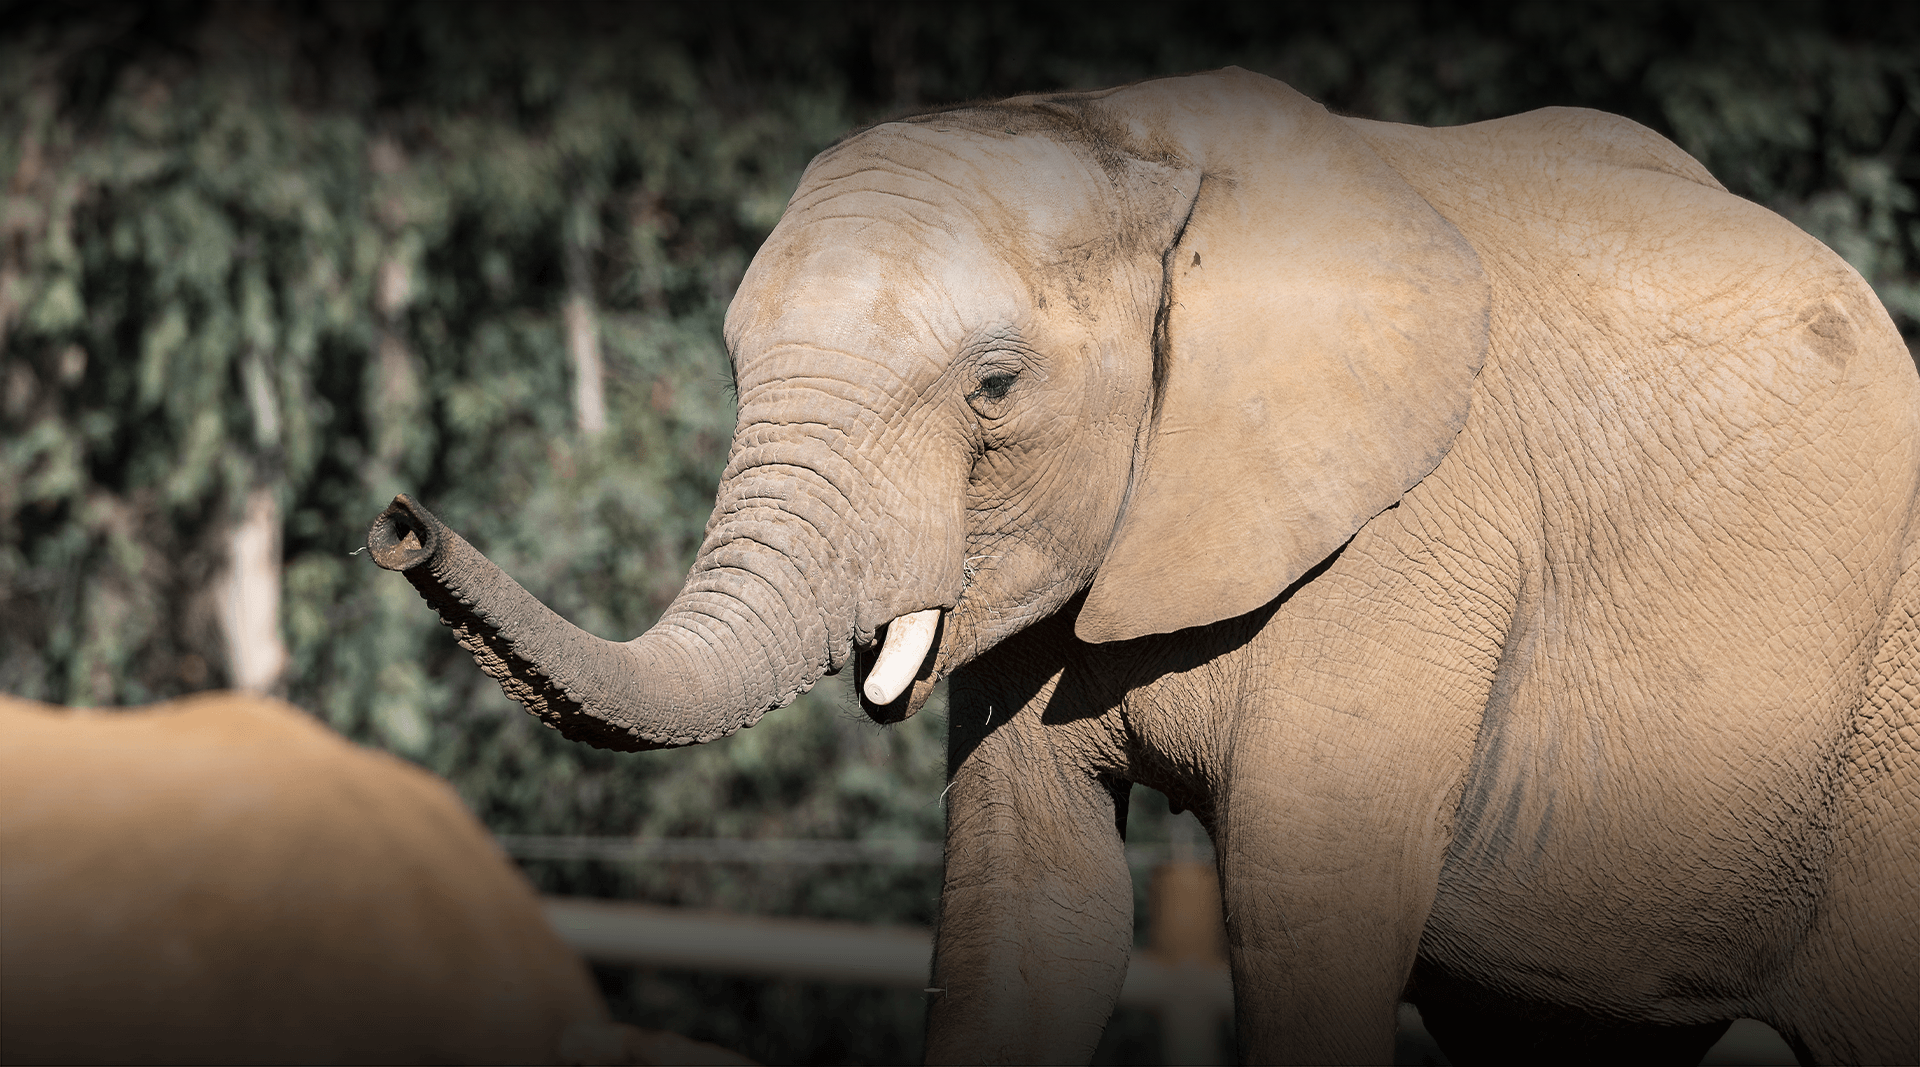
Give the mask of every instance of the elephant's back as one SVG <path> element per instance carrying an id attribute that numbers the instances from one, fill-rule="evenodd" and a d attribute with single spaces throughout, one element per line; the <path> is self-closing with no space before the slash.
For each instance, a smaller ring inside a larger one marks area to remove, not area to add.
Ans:
<path id="1" fill-rule="evenodd" d="M 1846 261 L 1777 213 L 1732 194 L 1678 146 L 1632 120 L 1587 109 L 1548 108 L 1507 118 L 1452 128 L 1426 128 L 1348 119 L 1371 145 L 1477 249 L 1494 292 L 1492 358 L 1525 358 L 1532 370 L 1637 377 L 1679 387 L 1701 378 L 1703 357 L 1717 358 L 1760 389 L 1722 390 L 1711 397 L 1720 407 L 1768 399 L 1737 395 L 1786 388 L 1791 403 L 1840 380 L 1885 397 L 1884 414 L 1920 409 L 1920 384 L 1911 355 L 1873 290 Z"/>
<path id="2" fill-rule="evenodd" d="M 232 694 L 206 694 L 150 709 L 125 712 L 77 712 L 0 699 L 0 848 L 0 923 L 8 950 L 0 961 L 0 997 L 9 1019 L 3 1052 L 8 1061 L 549 1061 L 566 1024 L 604 1018 L 585 968 L 545 926 L 535 895 L 444 783 L 391 757 L 352 746 L 289 705 Z"/>

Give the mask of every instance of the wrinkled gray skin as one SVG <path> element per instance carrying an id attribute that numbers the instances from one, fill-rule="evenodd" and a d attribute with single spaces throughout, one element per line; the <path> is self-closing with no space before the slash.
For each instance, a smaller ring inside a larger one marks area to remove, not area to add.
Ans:
<path id="1" fill-rule="evenodd" d="M 1198 813 L 1218 847 L 1243 1057 L 1253 1062 L 1386 1062 L 1403 993 L 1457 1059 L 1559 1058 L 1695 1060 L 1735 1016 L 1765 1019 L 1811 1060 L 1920 1060 L 1920 715 L 1920 561 L 1915 534 L 1920 382 L 1883 309 L 1842 260 L 1774 215 L 1732 196 L 1676 147 L 1625 119 L 1563 108 L 1441 131 L 1337 118 L 1276 82 L 1234 70 L 1093 94 L 1027 98 L 881 125 L 819 156 L 745 278 L 726 324 L 740 389 L 739 425 L 706 540 L 683 593 L 653 631 L 620 645 L 574 631 L 404 497 L 369 535 L 381 565 L 404 570 L 512 696 L 570 736 L 625 750 L 692 743 L 726 735 L 867 654 L 891 619 L 932 607 L 945 613 L 919 681 L 875 718 L 911 715 L 937 677 L 952 678 L 948 852 L 927 1050 L 932 1062 L 1072 1062 L 1088 1057 L 1115 1001 L 1129 956 L 1131 892 L 1121 844 L 1126 782 L 1148 783 Z"/>

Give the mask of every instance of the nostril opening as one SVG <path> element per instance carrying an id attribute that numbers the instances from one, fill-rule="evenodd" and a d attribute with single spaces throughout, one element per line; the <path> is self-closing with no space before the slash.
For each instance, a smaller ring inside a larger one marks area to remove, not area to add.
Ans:
<path id="1" fill-rule="evenodd" d="M 408 509 L 418 507 L 403 497 L 396 497 L 394 503 L 376 519 L 368 533 L 367 546 L 372 552 L 374 560 L 379 566 L 392 570 L 406 570 L 423 562 L 436 550 L 437 539 L 432 516 L 427 514 L 414 514 Z"/>

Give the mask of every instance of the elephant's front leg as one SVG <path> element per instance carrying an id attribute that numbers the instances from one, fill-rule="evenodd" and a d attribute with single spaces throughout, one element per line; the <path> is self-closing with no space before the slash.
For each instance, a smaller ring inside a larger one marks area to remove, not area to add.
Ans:
<path id="1" fill-rule="evenodd" d="M 1092 1055 L 1124 982 L 1132 938 L 1132 888 L 1116 817 L 1116 804 L 1124 805 L 1126 784 L 1102 776 L 1102 728 L 1092 716 L 1054 723 L 1041 722 L 1059 679 L 1043 668 L 1007 669 L 1018 656 L 1002 653 L 955 674 L 952 684 L 946 870 L 934 963 L 927 1054 L 928 1063 L 1085 1063 Z"/>
<path id="2" fill-rule="evenodd" d="M 1435 721 L 1443 716 L 1377 695 L 1378 714 L 1362 703 L 1343 705 L 1331 688 L 1306 699 L 1275 693 L 1261 713 L 1244 718 L 1221 804 L 1220 867 L 1235 988 L 1236 1032 L 1241 1053 L 1247 1063 L 1385 1063 L 1392 1059 L 1396 1009 L 1412 970 L 1451 839 L 1449 829 L 1471 737 L 1463 728 L 1453 744 L 1441 744 L 1442 731 L 1408 729 L 1408 722 Z M 1444 687 L 1429 677 L 1431 692 Z"/>

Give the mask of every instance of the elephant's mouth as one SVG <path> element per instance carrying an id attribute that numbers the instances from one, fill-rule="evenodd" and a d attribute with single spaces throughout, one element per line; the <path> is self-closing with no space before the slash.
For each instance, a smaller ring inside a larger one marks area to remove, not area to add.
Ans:
<path id="1" fill-rule="evenodd" d="M 1084 592 L 1086 581 L 1061 580 L 1044 571 L 1036 583 L 1019 580 L 1032 577 L 1030 567 L 1016 567 L 1010 572 L 1003 561 L 1019 555 L 1002 547 L 991 554 L 970 555 L 957 601 L 945 609 L 934 607 L 900 616 L 878 630 L 872 645 L 856 646 L 853 661 L 856 691 L 862 710 L 877 723 L 897 723 L 915 715 L 928 700 L 935 685 L 1012 635 L 1072 604 Z M 985 566 L 974 567 L 975 561 L 988 561 Z"/>
<path id="2" fill-rule="evenodd" d="M 939 677 L 936 672 L 947 613 L 934 607 L 899 617 L 879 631 L 877 644 L 855 651 L 855 681 L 862 709 L 876 722 L 891 723 L 902 721 L 916 713 L 925 703 Z"/>

